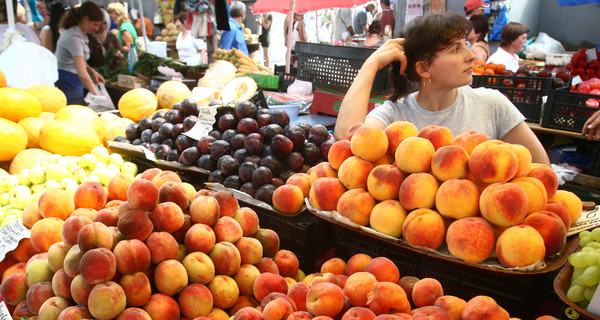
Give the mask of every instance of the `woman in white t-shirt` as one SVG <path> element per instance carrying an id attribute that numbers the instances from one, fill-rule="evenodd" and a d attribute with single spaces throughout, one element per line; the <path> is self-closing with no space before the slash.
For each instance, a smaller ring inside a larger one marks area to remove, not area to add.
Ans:
<path id="1" fill-rule="evenodd" d="M 501 34 L 500 46 L 494 54 L 488 58 L 487 63 L 504 64 L 507 70 L 515 72 L 519 69 L 519 58 L 517 53 L 522 51 L 527 41 L 527 36 L 529 32 L 529 27 L 523 24 L 512 22 L 510 22 L 503 27 Z"/>
<path id="2" fill-rule="evenodd" d="M 197 39 L 192 36 L 189 29 L 186 28 L 185 23 L 188 14 L 183 12 L 177 15 L 175 24 L 181 32 L 178 34 L 176 42 L 176 48 L 178 51 L 179 60 L 183 61 L 189 66 L 196 66 L 207 63 L 207 46 L 205 41 L 201 39 Z"/>
<path id="3" fill-rule="evenodd" d="M 340 108 L 335 128 L 335 139 L 345 139 L 349 128 L 358 122 L 383 129 L 393 122 L 401 120 L 414 123 L 419 130 L 429 125 L 447 126 L 455 135 L 468 130 L 483 132 L 491 139 L 500 139 L 506 142 L 520 144 L 528 148 L 532 155 L 533 162 L 550 165 L 548 157 L 541 143 L 525 122 L 523 116 L 513 104 L 498 91 L 485 88 L 472 89 L 469 85 L 472 81 L 472 64 L 476 56 L 466 45 L 466 37 L 471 28 L 470 22 L 462 16 L 447 13 L 429 15 L 415 18 L 403 28 L 405 39 L 396 39 L 388 40 L 365 61 L 344 98 Z M 372 87 L 376 72 L 392 63 L 390 74 L 392 85 L 389 101 L 376 108 L 367 115 L 367 108 Z M 411 93 L 409 82 L 418 84 L 419 90 Z"/>

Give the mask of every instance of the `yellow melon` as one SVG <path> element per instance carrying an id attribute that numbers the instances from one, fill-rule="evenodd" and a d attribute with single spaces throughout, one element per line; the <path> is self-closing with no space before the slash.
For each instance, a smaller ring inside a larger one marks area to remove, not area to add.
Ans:
<path id="1" fill-rule="evenodd" d="M 67 105 L 67 99 L 64 93 L 59 89 L 55 87 L 46 85 L 36 85 L 28 88 L 26 90 L 34 95 L 38 98 L 41 103 L 42 107 L 42 111 L 55 113 L 59 110 Z"/>
<path id="2" fill-rule="evenodd" d="M 55 115 L 54 120 L 72 120 L 85 125 L 89 128 L 91 128 L 94 130 L 98 130 L 98 126 L 100 122 L 100 118 L 95 111 L 88 107 L 79 105 L 69 105 L 57 111 Z"/>
<path id="3" fill-rule="evenodd" d="M 128 118 L 116 118 L 118 119 L 105 120 L 101 122 L 101 128 L 99 131 L 99 136 L 105 146 L 108 147 L 108 141 L 112 141 L 115 137 L 120 136 L 125 136 L 125 130 L 128 125 L 135 122 Z"/>
<path id="4" fill-rule="evenodd" d="M 41 129 L 39 136 L 39 142 L 41 147 L 45 150 L 65 156 L 80 156 L 91 151 L 95 147 L 101 145 L 101 141 L 97 134 L 87 123 L 70 120 L 57 120 L 55 119 L 45 124 Z"/>
<path id="5" fill-rule="evenodd" d="M 128 118 L 136 122 L 139 122 L 139 120 L 152 114 L 157 109 L 157 100 L 155 95 L 150 90 L 142 88 L 137 88 L 129 91 L 122 95 L 118 103 L 118 107 L 119 111 L 123 117 Z"/>
<path id="6" fill-rule="evenodd" d="M 28 140 L 27 138 L 27 134 L 23 128 L 14 122 L 6 119 L 0 118 L 0 161 L 9 161 L 13 159 L 18 153 L 26 149 L 27 144 Z"/>
<path id="7" fill-rule="evenodd" d="M 36 117 L 29 117 L 19 120 L 18 124 L 26 131 L 28 139 L 27 148 L 39 148 L 39 141 L 38 143 L 39 132 L 41 128 L 47 121 Z"/>
<path id="8" fill-rule="evenodd" d="M 7 85 L 7 81 L 3 72 L 0 69 L 0 87 L 6 87 Z"/>
<path id="9" fill-rule="evenodd" d="M 55 113 L 49 112 L 41 112 L 39 116 L 38 117 L 46 122 L 50 120 L 53 120 L 55 116 Z"/>
<path id="10" fill-rule="evenodd" d="M 158 108 L 166 108 L 170 109 L 176 103 L 182 100 L 192 97 L 192 93 L 186 85 L 179 81 L 170 80 L 165 82 L 160 85 L 156 93 L 156 96 L 158 100 Z"/>
<path id="11" fill-rule="evenodd" d="M 16 122 L 27 117 L 37 117 L 42 110 L 41 104 L 37 97 L 26 90 L 15 88 L 3 87 L 5 88 L 0 88 L 0 117 Z"/>
<path id="12" fill-rule="evenodd" d="M 239 77 L 228 82 L 225 86 L 222 91 L 222 98 L 221 98 L 224 103 L 235 102 L 241 101 L 248 100 L 253 97 L 257 90 L 257 85 L 255 81 L 249 77 L 245 76 L 243 77 Z"/>
<path id="13" fill-rule="evenodd" d="M 35 148 L 29 148 L 31 149 L 26 149 L 20 152 L 15 156 L 11 162 L 9 170 L 9 174 L 18 174 L 21 170 L 26 168 L 30 168 L 37 164 L 41 161 L 46 160 L 53 154 L 43 149 Z"/>

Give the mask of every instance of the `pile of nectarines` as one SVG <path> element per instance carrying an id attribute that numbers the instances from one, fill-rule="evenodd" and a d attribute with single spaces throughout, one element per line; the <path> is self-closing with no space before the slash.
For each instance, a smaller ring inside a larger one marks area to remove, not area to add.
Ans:
<path id="1" fill-rule="evenodd" d="M 567 230 L 578 218 L 582 210 L 581 200 L 571 192 L 558 189 L 558 178 L 549 166 L 532 162 L 532 157 L 528 149 L 523 146 L 490 139 L 482 133 L 471 131 L 463 132 L 456 136 L 446 127 L 432 125 L 419 130 L 411 123 L 398 120 L 383 130 L 358 123 L 349 130 L 348 139 L 338 141 L 329 149 L 328 160 L 311 168 L 302 180 L 312 207 L 325 211 L 335 211 L 359 225 L 367 226 L 386 235 L 401 238 L 410 245 L 438 249 L 445 243 L 452 255 L 469 262 L 481 262 L 495 255 L 504 267 L 523 267 L 533 264 L 559 252 L 566 241 Z M 286 202 L 301 201 L 288 196 Z"/>
<path id="2" fill-rule="evenodd" d="M 23 213 L 23 222 L 31 231 L 31 238 L 23 239 L 7 261 L 17 262 L 3 272 L 0 294 L 7 304 L 15 309 L 12 317 L 37 317 L 41 319 L 171 319 L 207 317 L 226 320 L 240 308 L 252 304 L 273 286 L 287 287 L 305 277 L 293 252 L 279 248 L 279 237 L 273 230 L 260 228 L 257 213 L 248 207 L 240 207 L 236 198 L 228 191 L 195 190 L 193 186 L 183 182 L 176 173 L 155 168 L 145 171 L 138 177 L 119 175 L 113 177 L 106 189 L 96 182 L 87 182 L 80 185 L 73 196 L 62 189 L 47 189 L 37 202 L 32 203 Z M 276 276 L 279 282 L 271 281 Z"/>

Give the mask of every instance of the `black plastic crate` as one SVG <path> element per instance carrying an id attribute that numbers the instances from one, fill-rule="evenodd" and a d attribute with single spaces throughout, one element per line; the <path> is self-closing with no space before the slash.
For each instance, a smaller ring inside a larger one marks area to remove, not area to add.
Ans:
<path id="1" fill-rule="evenodd" d="M 337 257 L 347 260 L 357 253 L 364 253 L 373 257 L 382 256 L 386 257 L 395 263 L 399 269 L 401 276 L 414 276 L 420 278 L 430 277 L 438 280 L 442 284 L 445 294 L 454 295 L 466 300 L 478 295 L 486 295 L 493 298 L 514 317 L 520 317 L 524 319 L 533 318 L 535 307 L 547 291 L 552 289 L 552 280 L 558 273 L 565 259 L 559 258 L 554 261 L 548 261 L 546 268 L 532 273 L 497 271 L 474 264 L 469 264 L 456 259 L 423 252 L 413 248 L 397 245 L 377 238 L 362 231 L 352 230 L 334 223 L 335 237 L 335 252 Z M 575 243 L 569 242 L 565 248 L 565 254 Z"/>
<path id="2" fill-rule="evenodd" d="M 517 108 L 525 117 L 527 121 L 539 123 L 541 119 L 541 113 L 543 101 L 543 97 L 550 94 L 553 78 L 545 77 L 522 77 L 512 76 L 490 75 L 473 75 L 473 81 L 471 86 L 474 88 L 483 87 L 496 89 L 505 95 Z M 509 80 L 513 82 L 514 87 L 507 87 L 503 85 L 503 80 Z M 520 83 L 525 83 L 525 88 L 519 88 L 515 86 Z"/>
<path id="3" fill-rule="evenodd" d="M 585 123 L 598 109 L 593 107 L 586 106 L 586 100 L 591 98 L 600 100 L 600 96 L 575 92 L 571 92 L 568 88 L 563 88 L 551 91 L 549 98 L 544 107 L 544 115 L 542 121 L 542 126 L 552 128 L 577 132 L 581 132 Z"/>
<path id="4" fill-rule="evenodd" d="M 317 258 L 321 254 L 334 246 L 334 241 L 333 230 L 331 224 L 311 214 L 306 209 L 296 216 L 290 217 L 273 212 L 269 212 L 255 207 L 254 209 L 258 214 L 260 227 L 274 230 L 278 235 L 280 239 L 280 248 L 289 250 L 295 253 L 300 260 L 310 261 Z"/>
<path id="5" fill-rule="evenodd" d="M 310 81 L 316 84 L 328 85 L 344 89 L 349 88 L 365 60 L 377 49 L 371 48 L 367 48 L 347 46 L 341 46 L 302 42 L 297 42 L 295 49 L 298 53 L 298 78 L 301 80 Z M 389 66 L 383 68 L 377 72 L 373 85 L 372 93 L 388 93 L 391 83 L 388 74 Z"/>

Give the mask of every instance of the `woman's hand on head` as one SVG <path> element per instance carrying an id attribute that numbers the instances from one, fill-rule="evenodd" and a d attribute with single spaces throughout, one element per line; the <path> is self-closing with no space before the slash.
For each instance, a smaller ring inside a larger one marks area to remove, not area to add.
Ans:
<path id="1" fill-rule="evenodd" d="M 397 61 L 401 61 L 401 66 L 400 73 L 404 73 L 406 69 L 407 63 L 407 59 L 404 50 L 403 46 L 405 39 L 401 38 L 395 39 L 389 39 L 370 56 L 367 61 L 375 64 L 379 70 L 391 63 Z"/>

